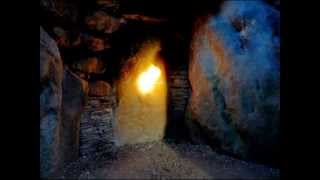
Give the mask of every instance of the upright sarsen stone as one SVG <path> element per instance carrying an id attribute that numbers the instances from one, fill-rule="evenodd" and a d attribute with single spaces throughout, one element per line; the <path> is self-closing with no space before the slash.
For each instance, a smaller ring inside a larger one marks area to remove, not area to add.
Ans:
<path id="1" fill-rule="evenodd" d="M 74 73 L 69 70 L 66 67 L 64 71 L 63 88 L 62 115 L 62 120 L 60 133 L 61 139 L 61 150 L 64 154 L 60 156 L 63 160 L 63 163 L 67 163 L 76 160 L 79 156 L 80 119 L 83 112 L 84 112 L 84 108 L 88 92 L 88 82 L 80 78 Z"/>
<path id="2" fill-rule="evenodd" d="M 279 12 L 261 1 L 226 1 L 218 15 L 199 18 L 195 25 L 192 39 L 191 60 L 189 67 L 189 77 L 192 88 L 192 96 L 189 100 L 189 104 L 187 114 L 191 131 L 203 133 L 209 143 L 215 148 L 241 157 L 259 159 L 259 158 L 272 159 L 279 154 L 279 124 L 280 102 L 279 37 Z M 202 141 L 199 136 L 193 135 L 194 141 Z"/>
<path id="3" fill-rule="evenodd" d="M 59 156 L 59 131 L 58 127 L 61 120 L 62 87 L 63 69 L 62 61 L 60 57 L 59 51 L 57 46 L 53 39 L 46 33 L 42 27 L 40 27 L 40 172 L 42 177 L 47 177 L 51 175 L 54 171 L 58 164 Z"/>
<path id="4" fill-rule="evenodd" d="M 88 94 L 88 83 L 80 78 L 75 74 L 71 72 L 68 68 L 63 68 L 63 65 L 58 48 L 54 40 L 40 27 L 40 172 L 42 178 L 55 177 L 59 175 L 60 171 L 64 164 L 77 159 L 79 156 L 79 143 L 80 117 L 83 111 L 87 94 Z"/>

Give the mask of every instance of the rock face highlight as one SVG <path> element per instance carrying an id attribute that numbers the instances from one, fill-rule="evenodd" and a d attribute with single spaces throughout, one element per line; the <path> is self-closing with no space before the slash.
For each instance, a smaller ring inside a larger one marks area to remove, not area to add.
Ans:
<path id="1" fill-rule="evenodd" d="M 189 127 L 194 141 L 208 143 L 216 149 L 244 158 L 264 159 L 275 158 L 279 152 L 279 130 L 280 96 L 279 27 L 279 12 L 261 1 L 226 1 L 223 6 L 220 13 L 216 16 L 208 16 L 200 18 L 195 24 L 191 48 L 191 60 L 189 66 L 189 78 L 192 88 L 192 96 L 189 101 L 187 113 Z"/>
<path id="2" fill-rule="evenodd" d="M 40 165 L 40 173 L 42 177 L 47 177 L 54 173 L 55 169 L 58 165 L 59 153 L 58 149 L 59 145 L 59 125 L 61 121 L 62 88 L 63 71 L 63 67 L 58 48 L 56 44 L 52 38 L 45 31 L 41 26 L 40 29 Z"/>
<path id="3" fill-rule="evenodd" d="M 86 97 L 88 93 L 88 83 L 81 79 L 67 68 L 63 68 L 63 65 L 58 48 L 55 41 L 40 27 L 40 167 L 40 175 L 44 178 L 57 176 L 64 164 L 77 159 L 79 156 L 79 135 L 80 117 L 84 107 Z"/>

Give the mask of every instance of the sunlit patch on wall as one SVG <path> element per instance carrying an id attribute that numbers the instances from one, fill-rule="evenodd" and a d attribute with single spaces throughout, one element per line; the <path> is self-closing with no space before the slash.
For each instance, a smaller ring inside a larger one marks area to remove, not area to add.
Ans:
<path id="1" fill-rule="evenodd" d="M 115 133 L 118 145 L 146 142 L 162 139 L 164 135 L 166 123 L 166 107 L 167 89 L 164 65 L 162 59 L 159 58 L 158 54 L 160 50 L 160 43 L 157 41 L 152 41 L 144 44 L 138 52 L 138 53 L 129 59 L 122 70 L 120 79 L 118 84 L 119 100 L 119 105 L 117 109 Z"/>

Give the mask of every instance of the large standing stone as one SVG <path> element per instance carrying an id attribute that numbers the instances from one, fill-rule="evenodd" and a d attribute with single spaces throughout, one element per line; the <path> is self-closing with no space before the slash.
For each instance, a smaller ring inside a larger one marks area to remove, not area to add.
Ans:
<path id="1" fill-rule="evenodd" d="M 63 68 L 62 61 L 60 57 L 59 51 L 56 44 L 52 38 L 40 27 L 40 172 L 42 177 L 47 177 L 51 175 L 55 170 L 58 165 L 59 153 L 58 146 L 59 148 L 59 140 L 58 129 L 61 119 L 61 111 L 62 89 Z"/>
<path id="2" fill-rule="evenodd" d="M 78 77 L 67 68 L 63 69 L 63 65 L 58 48 L 54 40 L 50 38 L 48 34 L 40 27 L 40 165 L 41 177 L 45 178 L 58 176 L 61 169 L 65 163 L 78 159 L 79 145 L 79 135 L 80 117 L 84 107 L 85 102 L 85 98 L 88 92 L 88 83 Z"/>
<path id="3" fill-rule="evenodd" d="M 198 132 L 202 132 L 202 137 L 206 137 L 208 142 L 214 147 L 241 157 L 268 158 L 274 158 L 279 152 L 279 119 L 280 105 L 279 40 L 279 12 L 261 1 L 226 1 L 219 15 L 199 18 L 195 26 L 192 43 L 191 58 L 189 76 L 192 88 L 192 96 L 189 101 L 187 114 L 192 132 L 196 132 L 198 126 Z M 202 140 L 193 135 L 194 140 Z"/>
<path id="4" fill-rule="evenodd" d="M 76 160 L 79 156 L 79 145 L 80 121 L 81 115 L 84 111 L 85 103 L 88 91 L 88 83 L 80 78 L 75 74 L 66 68 L 64 72 L 63 87 L 63 91 L 62 114 L 62 121 L 60 133 L 62 146 L 61 146 L 63 154 L 62 158 L 64 163 Z"/>
<path id="5" fill-rule="evenodd" d="M 50 38 L 48 34 L 40 27 L 40 152 L 41 174 L 42 177 L 53 177 L 63 165 L 64 163 L 78 158 L 79 144 L 79 134 L 80 116 L 84 105 L 85 97 L 88 91 L 88 83 L 78 77 L 66 68 L 64 71 L 58 48 L 54 40 Z"/>

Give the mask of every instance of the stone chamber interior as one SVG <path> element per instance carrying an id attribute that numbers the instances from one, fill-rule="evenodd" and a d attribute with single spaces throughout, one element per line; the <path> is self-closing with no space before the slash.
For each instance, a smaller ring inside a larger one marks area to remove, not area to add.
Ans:
<path id="1" fill-rule="evenodd" d="M 278 169 L 280 165 L 279 119 L 280 107 L 280 74 L 279 11 L 280 1 L 275 0 L 247 1 L 235 1 L 211 0 L 184 2 L 133 0 L 101 0 L 93 1 L 55 0 L 40 0 L 40 169 L 42 177 L 81 177 L 83 173 L 68 175 L 68 164 L 87 158 L 86 162 L 97 162 L 101 159 L 117 157 L 120 148 L 135 145 L 164 141 L 174 149 L 175 144 L 202 145 L 210 147 L 210 152 L 215 152 L 251 163 L 255 163 Z M 269 176 L 278 178 L 278 175 L 251 173 L 247 174 L 239 171 L 239 178 Z M 158 177 L 177 178 L 184 176 L 164 175 Z M 108 177 L 104 172 L 102 177 Z"/>

